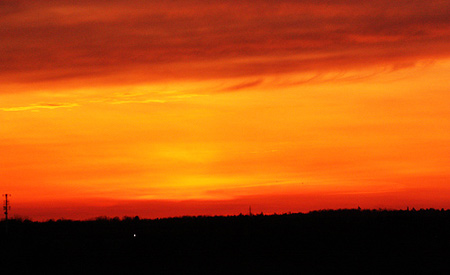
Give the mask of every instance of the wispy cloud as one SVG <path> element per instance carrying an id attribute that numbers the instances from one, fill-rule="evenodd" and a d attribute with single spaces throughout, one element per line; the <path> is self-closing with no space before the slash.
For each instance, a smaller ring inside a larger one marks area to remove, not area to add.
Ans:
<path id="1" fill-rule="evenodd" d="M 136 103 L 140 104 L 153 103 L 165 103 L 169 100 L 163 97 L 157 92 L 152 93 L 142 92 L 118 92 L 111 95 L 106 95 L 108 96 L 103 95 L 98 98 L 90 99 L 89 102 L 94 103 L 100 103 L 116 105 L 123 104 L 131 104 Z"/>
<path id="2" fill-rule="evenodd" d="M 92 79 L 106 83 L 167 81 L 173 79 L 208 79 L 268 75 L 297 72 L 320 72 L 354 69 L 379 65 L 397 67 L 406 64 L 414 65 L 419 60 L 446 58 L 450 57 L 450 22 L 448 18 L 450 6 L 446 1 L 433 0 L 391 1 L 387 0 L 363 1 L 314 1 L 310 0 L 294 1 L 223 1 L 219 4 L 213 1 L 180 0 L 159 2 L 148 1 L 136 3 L 121 0 L 101 1 L 40 1 L 22 0 L 1 2 L 1 10 L 0 79 L 4 82 L 51 81 L 73 79 Z"/>
<path id="3" fill-rule="evenodd" d="M 1 111 L 37 111 L 43 109 L 51 109 L 66 108 L 70 108 L 77 107 L 80 105 L 76 103 L 40 103 L 38 104 L 33 104 L 25 106 L 8 107 L 4 107 L 0 108 Z"/>
<path id="4" fill-rule="evenodd" d="M 138 99 L 134 100 L 120 100 L 109 102 L 112 104 L 122 104 L 139 103 L 164 103 L 168 102 L 166 100 L 152 99 Z"/>
<path id="5" fill-rule="evenodd" d="M 262 80 L 255 80 L 257 81 L 245 82 L 241 83 L 233 86 L 227 87 L 221 90 L 221 91 L 228 92 L 232 92 L 250 88 L 255 87 L 259 85 L 264 81 Z"/>

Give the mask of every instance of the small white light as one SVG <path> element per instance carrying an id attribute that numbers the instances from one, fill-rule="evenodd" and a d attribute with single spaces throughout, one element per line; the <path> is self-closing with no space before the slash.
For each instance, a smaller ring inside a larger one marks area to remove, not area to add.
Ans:
<path id="1" fill-rule="evenodd" d="M 135 237 L 136 237 L 136 234 L 132 235 Z"/>

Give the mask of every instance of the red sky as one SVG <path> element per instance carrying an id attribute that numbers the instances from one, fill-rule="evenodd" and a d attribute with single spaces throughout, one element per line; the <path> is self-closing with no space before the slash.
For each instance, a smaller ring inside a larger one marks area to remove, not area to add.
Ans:
<path id="1" fill-rule="evenodd" d="M 446 1 L 376 1 L 181 1 L 7 1 L 0 1 L 0 192 L 11 194 L 12 214 L 40 220 L 60 217 L 83 219 L 101 215 L 155 217 L 246 213 L 250 204 L 255 212 L 274 213 L 304 211 L 327 208 L 394 208 L 419 207 L 450 208 L 450 19 L 450 3 Z"/>

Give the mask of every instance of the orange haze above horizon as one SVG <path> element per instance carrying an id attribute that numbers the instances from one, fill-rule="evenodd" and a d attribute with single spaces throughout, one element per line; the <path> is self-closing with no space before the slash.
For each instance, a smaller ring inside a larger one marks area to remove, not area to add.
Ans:
<path id="1" fill-rule="evenodd" d="M 12 214 L 36 219 L 136 215 L 153 218 L 186 215 L 221 215 L 245 213 L 250 205 L 256 213 L 291 212 L 330 208 L 422 208 L 450 208 L 450 26 L 448 1 L 311 1 L 220 1 L 175 0 L 162 2 L 98 1 L 24 1 L 0 1 L 0 192 L 11 194 Z"/>

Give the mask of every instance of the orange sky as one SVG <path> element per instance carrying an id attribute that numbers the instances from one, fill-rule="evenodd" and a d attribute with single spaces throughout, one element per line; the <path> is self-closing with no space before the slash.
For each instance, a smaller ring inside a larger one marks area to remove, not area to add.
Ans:
<path id="1" fill-rule="evenodd" d="M 154 1 L 10 1 L 0 1 L 0 192 L 11 194 L 12 214 L 35 219 L 64 218 L 84 219 L 101 215 L 155 217 L 246 213 L 250 204 L 255 212 L 274 213 L 304 211 L 328 208 L 394 208 L 419 207 L 450 208 L 450 19 L 450 2 L 437 0 L 313 1 L 196 1 L 192 0 Z"/>

